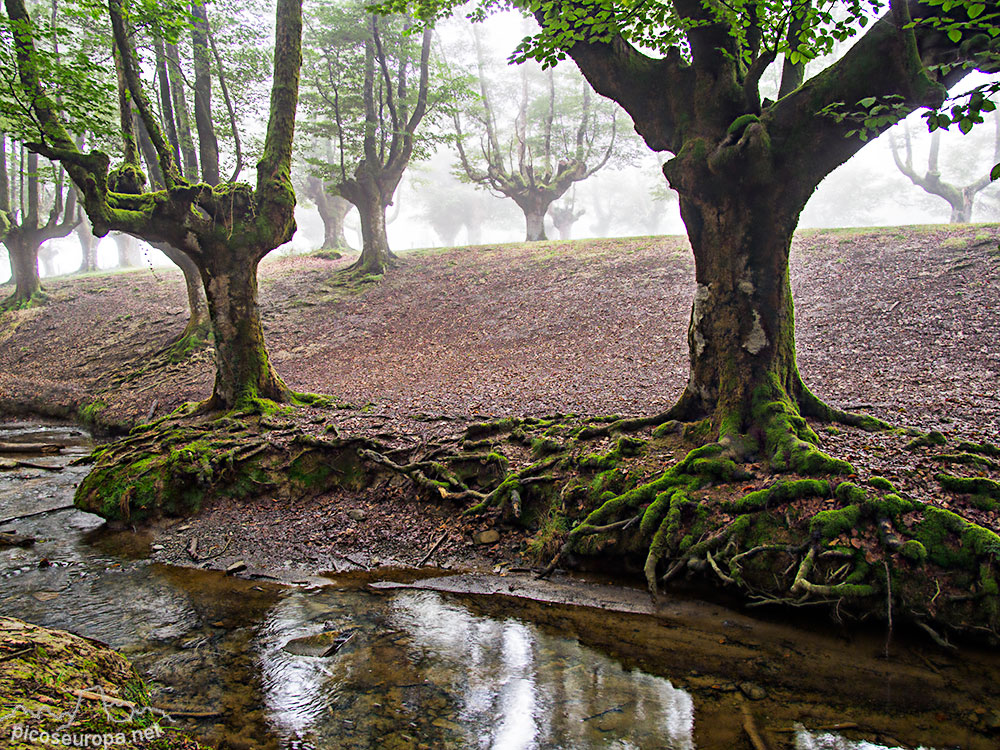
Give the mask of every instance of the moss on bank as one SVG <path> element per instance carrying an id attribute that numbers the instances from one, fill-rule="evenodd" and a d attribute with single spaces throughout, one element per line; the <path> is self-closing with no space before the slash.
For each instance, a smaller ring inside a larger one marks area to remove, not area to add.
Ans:
<path id="1" fill-rule="evenodd" d="M 50 748 L 58 742 L 61 746 L 82 746 L 86 740 L 91 747 L 107 745 L 132 750 L 198 750 L 204 747 L 172 726 L 166 713 L 152 707 L 145 685 L 126 659 L 103 644 L 62 631 L 48 629 L 11 618 L 0 617 L 0 735 L 12 750 Z"/>

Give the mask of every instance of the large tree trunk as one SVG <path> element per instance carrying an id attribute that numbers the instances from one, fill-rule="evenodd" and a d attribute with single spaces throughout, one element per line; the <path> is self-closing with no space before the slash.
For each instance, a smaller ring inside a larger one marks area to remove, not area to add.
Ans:
<path id="1" fill-rule="evenodd" d="M 526 222 L 526 242 L 547 240 L 544 225 L 545 213 L 545 208 L 540 208 L 534 205 L 530 205 L 526 206 L 522 205 L 521 208 L 524 213 Z"/>
<path id="2" fill-rule="evenodd" d="M 257 302 L 257 263 L 252 254 L 229 248 L 213 248 L 206 255 L 200 271 L 215 336 L 215 355 L 216 373 L 213 395 L 207 407 L 220 409 L 250 407 L 259 399 L 288 401 L 290 391 L 271 366 L 267 352 Z"/>
<path id="3" fill-rule="evenodd" d="M 5 307 L 16 307 L 26 304 L 41 291 L 41 285 L 38 267 L 38 257 L 39 243 L 32 233 L 13 230 L 7 235 L 4 243 L 8 251 L 15 290 L 0 306 Z"/>
<path id="4" fill-rule="evenodd" d="M 382 274 L 392 263 L 394 257 L 389 248 L 386 231 L 385 204 L 378 190 L 359 185 L 348 197 L 358 210 L 361 223 L 363 248 L 361 255 L 351 268 L 352 271 L 367 274 Z"/>
<path id="5" fill-rule="evenodd" d="M 969 194 L 963 189 L 960 200 L 950 202 L 952 210 L 950 218 L 950 223 L 955 224 L 963 224 L 971 222 L 974 202 L 976 193 Z"/>

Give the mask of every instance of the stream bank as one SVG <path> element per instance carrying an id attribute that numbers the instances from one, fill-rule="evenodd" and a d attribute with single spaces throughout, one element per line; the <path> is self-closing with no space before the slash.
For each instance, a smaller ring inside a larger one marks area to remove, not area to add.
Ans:
<path id="1" fill-rule="evenodd" d="M 778 620 L 757 619 L 721 606 L 671 598 L 652 608 L 644 592 L 562 577 L 542 584 L 513 573 L 427 579 L 428 570 L 383 575 L 384 571 L 313 577 L 301 570 L 265 572 L 300 584 L 280 584 L 247 571 L 235 575 L 157 563 L 148 558 L 156 535 L 109 528 L 96 517 L 73 509 L 45 512 L 17 522 L 12 528 L 37 539 L 32 547 L 0 550 L 0 603 L 4 614 L 98 639 L 121 651 L 148 683 L 152 704 L 205 718 L 178 718 L 176 725 L 220 748 L 430 748 L 657 747 L 685 750 L 747 747 L 746 715 L 774 748 L 994 748 L 1000 729 L 1000 657 L 993 651 L 944 652 L 922 639 L 876 630 L 801 629 Z M 63 505 L 78 466 L 55 472 L 28 469 L 0 475 L 0 507 L 19 513 Z M 73 428 L 43 427 L 44 439 L 69 440 Z M 87 451 L 83 443 L 63 457 L 37 456 L 30 460 L 55 464 Z M 303 654 L 315 645 L 338 646 L 327 658 Z M 23 439 L 39 440 L 39 427 L 21 425 Z"/>

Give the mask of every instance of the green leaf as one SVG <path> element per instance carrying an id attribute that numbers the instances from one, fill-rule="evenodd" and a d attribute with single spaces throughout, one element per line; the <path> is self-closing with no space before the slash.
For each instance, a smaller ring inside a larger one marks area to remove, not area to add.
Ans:
<path id="1" fill-rule="evenodd" d="M 984 12 L 986 8 L 985 4 L 979 3 L 972 5 L 968 8 L 967 12 L 970 19 L 974 19 L 980 15 Z"/>
<path id="2" fill-rule="evenodd" d="M 867 97 L 858 101 L 858 103 L 862 108 L 869 109 L 874 105 L 877 100 L 876 97 Z"/>
<path id="3" fill-rule="evenodd" d="M 948 31 L 947 35 L 950 40 L 955 43 L 961 42 L 962 35 L 961 31 L 957 28 L 953 28 Z"/>
<path id="4" fill-rule="evenodd" d="M 1000 179 L 1000 163 L 993 166 L 990 172 L 990 180 L 993 181 Z"/>

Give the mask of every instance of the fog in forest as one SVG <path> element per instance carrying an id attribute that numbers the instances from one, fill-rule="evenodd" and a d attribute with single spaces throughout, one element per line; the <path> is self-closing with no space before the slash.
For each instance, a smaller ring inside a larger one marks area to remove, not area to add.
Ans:
<path id="1" fill-rule="evenodd" d="M 986 177 L 998 154 L 1000 127 L 991 113 L 966 136 L 954 128 L 940 132 L 935 146 L 919 111 L 872 142 L 823 181 L 802 214 L 800 228 L 881 226 L 948 223 L 953 210 L 947 201 L 922 189 L 902 171 L 904 167 L 919 179 L 939 173 L 941 182 L 961 189 Z M 414 155 L 386 212 L 388 242 L 393 251 L 467 244 L 517 242 L 525 240 L 525 218 L 513 201 L 488 186 L 474 183 L 463 171 L 456 146 L 453 116 L 440 112 L 426 127 L 436 134 L 430 145 Z M 607 113 L 616 108 L 613 151 L 605 164 L 585 179 L 576 182 L 552 205 L 544 221 L 548 240 L 685 234 L 676 194 L 669 189 L 660 169 L 670 154 L 651 152 L 636 134 L 627 115 L 614 104 L 594 94 L 591 104 L 594 120 L 604 117 L 604 129 L 611 127 Z M 517 128 L 520 76 L 545 90 L 545 74 L 535 62 L 512 66 L 506 60 L 533 22 L 502 12 L 478 25 L 487 76 L 495 83 L 493 117 L 500 131 Z M 463 109 L 463 141 L 470 160 L 482 155 L 487 136 L 479 122 L 468 114 L 483 101 L 476 71 L 472 26 L 464 20 L 449 19 L 438 26 L 434 45 L 435 59 L 445 61 L 452 75 L 467 74 L 459 107 Z M 315 201 L 304 186 L 315 165 L 300 161 L 296 236 L 278 254 L 310 252 L 324 244 L 324 228 Z M 162 254 L 141 242 L 108 236 L 97 245 L 97 268 L 127 266 L 154 268 L 170 264 Z M 267 76 L 260 77 L 259 91 L 242 94 L 246 114 L 240 119 L 247 165 L 239 179 L 250 180 L 266 112 Z M 81 267 L 81 240 L 76 233 L 44 243 L 39 254 L 41 276 L 48 277 L 72 273 Z M 553 101 L 557 119 L 565 118 L 571 133 L 583 78 L 568 59 L 555 68 L 558 89 Z M 991 183 L 975 194 L 971 216 L 973 222 L 1000 221 L 1000 191 Z M 361 230 L 357 210 L 351 209 L 344 221 L 344 236 L 352 250 L 361 248 Z M 317 162 L 315 143 L 300 123 L 303 134 L 297 141 L 308 162 Z M 0 245 L 0 283 L 11 279 L 6 250 Z M 232 165 L 229 139 L 219 138 L 222 166 Z M 538 118 L 543 105 L 532 99 L 528 117 Z M 552 217 L 560 211 L 564 221 L 557 227 Z M 937 149 L 937 165 L 931 161 L 932 147 Z"/>

